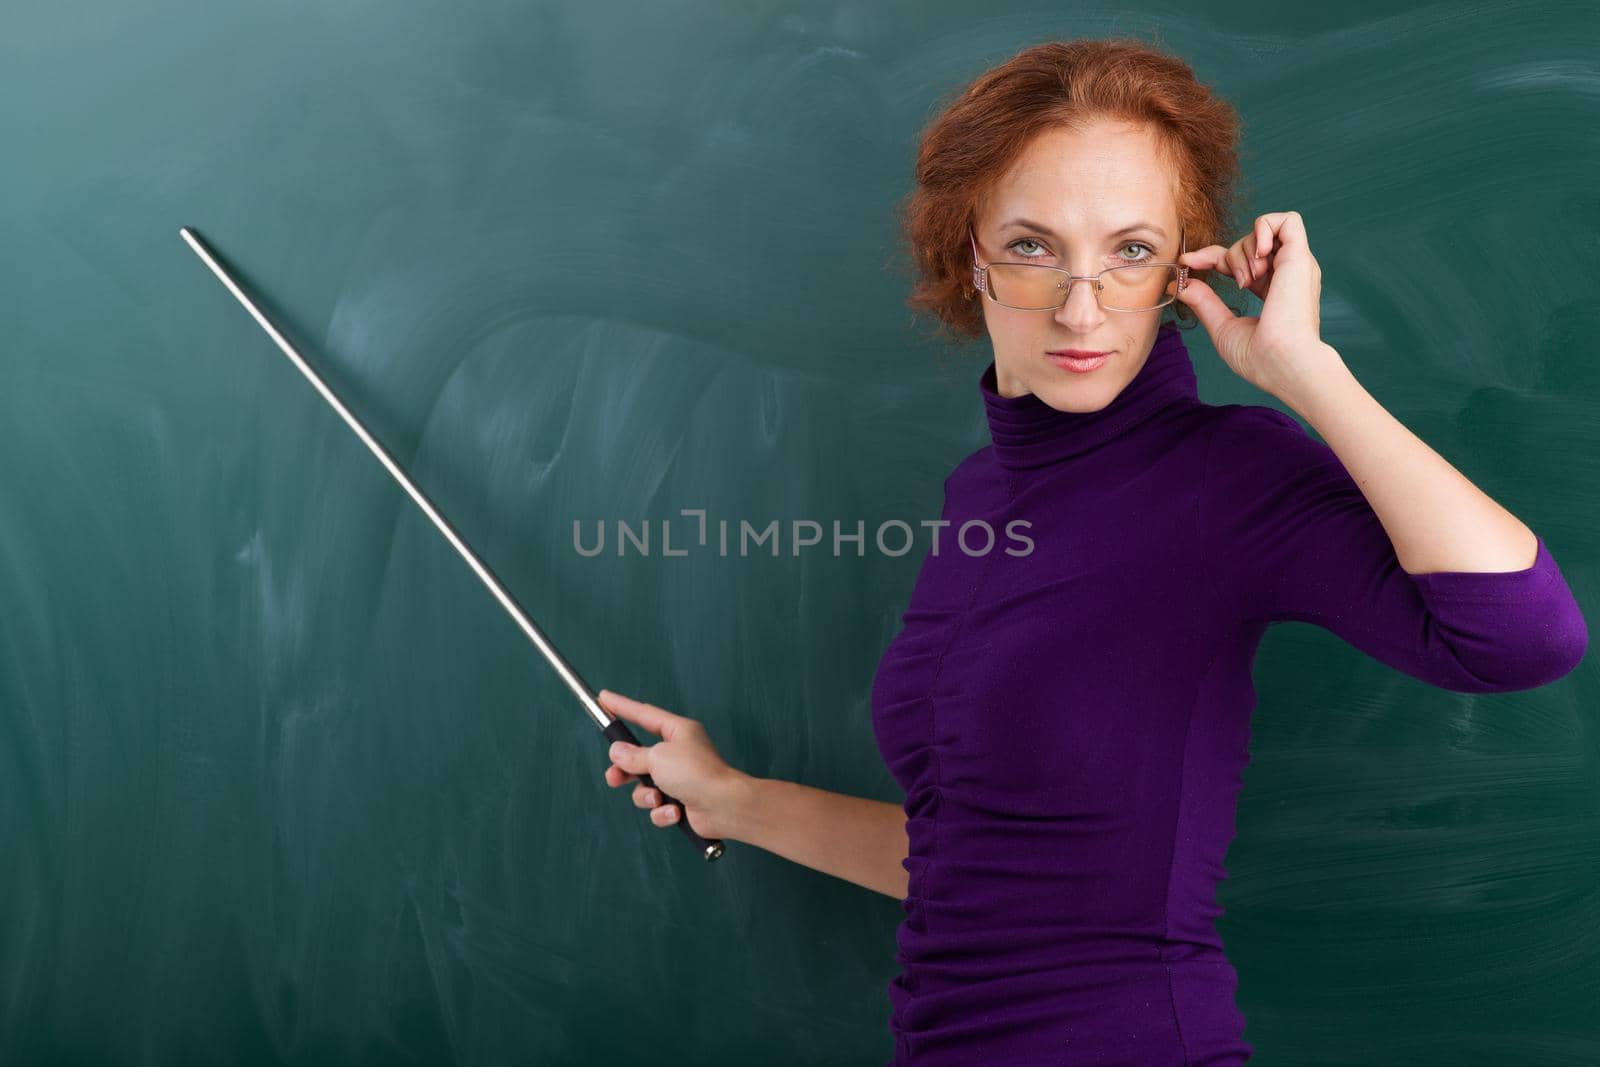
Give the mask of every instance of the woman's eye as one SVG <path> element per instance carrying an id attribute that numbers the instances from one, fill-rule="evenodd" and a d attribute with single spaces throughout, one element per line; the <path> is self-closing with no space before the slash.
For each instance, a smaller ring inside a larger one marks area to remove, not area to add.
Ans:
<path id="1" fill-rule="evenodd" d="M 1154 250 L 1149 246 L 1141 242 L 1131 242 L 1121 247 L 1124 252 L 1130 248 L 1143 250 L 1143 254 L 1131 257 L 1119 256 L 1121 262 L 1137 262 L 1154 257 Z M 1031 238 L 1022 238 L 1012 242 L 1007 246 L 1008 250 L 1013 250 L 1017 251 L 1026 258 L 1043 258 L 1033 253 L 1023 250 L 1018 246 L 1029 245 L 1042 250 L 1044 246 L 1036 240 Z"/>

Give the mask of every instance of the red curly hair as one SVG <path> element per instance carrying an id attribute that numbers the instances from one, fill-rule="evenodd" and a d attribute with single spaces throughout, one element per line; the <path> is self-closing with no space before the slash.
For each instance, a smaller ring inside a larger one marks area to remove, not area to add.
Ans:
<path id="1" fill-rule="evenodd" d="M 1238 115 L 1231 105 L 1210 93 L 1184 61 L 1131 37 L 1046 42 L 1025 49 L 975 78 L 924 128 L 917 155 L 914 189 L 898 204 L 901 253 L 915 265 L 915 281 L 906 303 L 914 312 L 932 313 L 939 338 L 955 342 L 985 336 L 983 312 L 971 284 L 971 256 L 966 233 L 980 199 L 1040 132 L 1059 127 L 1078 128 L 1097 117 L 1130 120 L 1151 126 L 1179 180 L 1179 212 L 1189 249 L 1228 242 L 1226 235 L 1242 228 L 1232 214 L 1240 184 Z M 1192 310 L 1179 301 L 1166 308 L 1185 327 L 1196 323 Z M 1209 272 L 1194 270 L 1191 275 L 1208 281 Z"/>

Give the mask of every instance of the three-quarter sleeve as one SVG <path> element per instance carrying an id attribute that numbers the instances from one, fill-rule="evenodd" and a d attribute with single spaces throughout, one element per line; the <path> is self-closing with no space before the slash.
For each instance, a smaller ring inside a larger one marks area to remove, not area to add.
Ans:
<path id="1" fill-rule="evenodd" d="M 1535 561 L 1525 569 L 1506 572 L 1439 572 L 1411 574 L 1402 569 L 1386 530 L 1337 455 L 1286 413 L 1258 405 L 1226 405 L 1211 426 L 1197 508 L 1199 554 L 1216 610 L 1234 621 L 1305 621 L 1327 629 L 1361 651 L 1406 674 L 1445 689 L 1462 692 L 1503 692 L 1535 688 L 1566 676 L 1582 658 L 1588 642 L 1586 623 L 1565 579 L 1540 536 Z"/>

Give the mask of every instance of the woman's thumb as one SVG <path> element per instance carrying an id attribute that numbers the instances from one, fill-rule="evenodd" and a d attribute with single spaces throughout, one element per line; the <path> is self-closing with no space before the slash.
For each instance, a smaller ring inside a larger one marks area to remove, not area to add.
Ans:
<path id="1" fill-rule="evenodd" d="M 649 772 L 648 749 L 620 741 L 612 742 L 608 753 L 612 761 L 623 770 L 631 774 L 644 774 Z"/>
<path id="2" fill-rule="evenodd" d="M 1236 317 L 1211 287 L 1205 282 L 1190 275 L 1178 295 L 1195 313 L 1203 325 L 1213 337 L 1227 320 Z"/>

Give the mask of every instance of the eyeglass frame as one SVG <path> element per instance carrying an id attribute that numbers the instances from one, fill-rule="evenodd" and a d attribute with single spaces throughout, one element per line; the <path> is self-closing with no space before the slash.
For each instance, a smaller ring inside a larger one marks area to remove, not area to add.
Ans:
<path id="1" fill-rule="evenodd" d="M 975 241 L 973 229 L 969 224 L 969 239 L 974 254 L 973 283 L 977 291 L 985 294 L 998 305 L 1013 310 L 1060 310 L 1070 298 L 1072 286 L 1076 280 L 1095 282 L 1105 273 L 1130 267 L 1147 267 L 1164 266 L 1177 268 L 1178 291 L 1186 286 L 1189 267 L 1173 261 L 1151 261 L 1116 265 L 1091 275 L 1075 275 L 1063 268 L 1037 263 L 1019 263 L 1011 261 L 999 261 L 999 265 L 1014 265 L 1055 271 L 1066 276 L 1067 280 L 1061 301 L 1053 307 L 1039 308 L 1017 308 L 999 301 L 987 286 L 987 269 L 996 262 L 982 263 Z M 1100 300 L 1101 288 L 1097 285 L 1092 288 L 1097 304 L 1102 310 L 1125 313 L 1145 313 L 1171 305 L 1176 299 L 1175 295 L 1170 296 L 1160 304 L 1148 308 L 1133 310 L 1106 307 Z M 1180 257 L 1186 254 L 1186 233 L 1180 228 Z"/>

